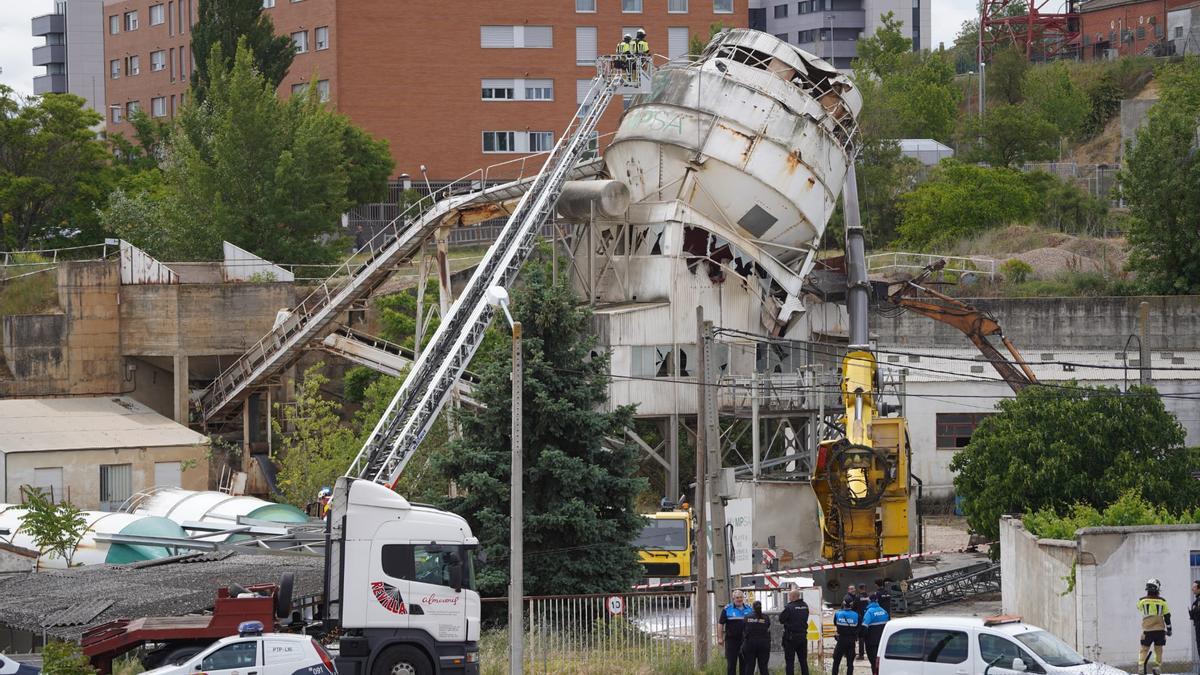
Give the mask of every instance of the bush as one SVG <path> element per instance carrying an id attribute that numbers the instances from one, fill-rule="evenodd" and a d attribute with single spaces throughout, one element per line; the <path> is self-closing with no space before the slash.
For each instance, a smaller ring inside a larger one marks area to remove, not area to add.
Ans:
<path id="1" fill-rule="evenodd" d="M 1060 515 L 1050 508 L 1042 508 L 1023 517 L 1023 523 L 1026 529 L 1038 537 L 1057 539 L 1073 539 L 1077 530 L 1088 527 L 1192 524 L 1200 522 L 1200 510 L 1185 511 L 1175 516 L 1165 509 L 1154 505 L 1143 498 L 1135 491 L 1125 491 L 1117 500 L 1100 511 L 1089 504 L 1075 503 L 1066 515 Z"/>
<path id="2" fill-rule="evenodd" d="M 1007 261 L 1001 266 L 1001 271 L 1005 281 L 1016 284 L 1024 283 L 1033 272 L 1032 266 L 1021 260 L 1013 258 Z"/>
<path id="3" fill-rule="evenodd" d="M 96 671 L 90 664 L 89 659 L 83 654 L 79 645 L 73 642 L 62 642 L 56 641 L 47 643 L 42 652 L 43 661 L 42 672 L 48 675 L 95 675 Z"/>
<path id="4" fill-rule="evenodd" d="M 1013 169 L 973 166 L 954 160 L 944 160 L 934 171 L 931 179 L 901 197 L 902 222 L 898 229 L 902 243 L 920 250 L 929 250 L 950 245 L 958 239 L 976 236 L 993 227 L 1032 220 L 1041 206 L 1040 201 L 1021 173 Z"/>

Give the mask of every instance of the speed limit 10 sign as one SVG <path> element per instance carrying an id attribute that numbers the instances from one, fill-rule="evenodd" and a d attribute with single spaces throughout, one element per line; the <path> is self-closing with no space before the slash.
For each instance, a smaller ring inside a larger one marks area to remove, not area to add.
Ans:
<path id="1" fill-rule="evenodd" d="M 613 595 L 615 596 L 609 596 L 606 600 L 606 608 L 611 615 L 619 615 L 623 613 L 624 607 L 623 599 L 619 596 Z"/>

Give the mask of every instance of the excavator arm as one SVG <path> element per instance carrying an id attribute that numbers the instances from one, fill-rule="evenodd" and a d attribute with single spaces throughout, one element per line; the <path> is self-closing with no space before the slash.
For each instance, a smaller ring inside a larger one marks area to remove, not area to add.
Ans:
<path id="1" fill-rule="evenodd" d="M 1016 346 L 1004 335 L 1001 327 L 997 321 L 980 309 L 922 285 L 931 274 L 943 268 L 946 261 L 940 260 L 928 266 L 915 278 L 900 284 L 899 288 L 889 294 L 888 299 L 893 304 L 954 327 L 966 335 L 1010 387 L 1018 393 L 1027 386 L 1037 383 L 1037 378 L 1024 360 Z M 1007 358 L 989 341 L 988 336 L 998 336 L 1012 358 Z"/>

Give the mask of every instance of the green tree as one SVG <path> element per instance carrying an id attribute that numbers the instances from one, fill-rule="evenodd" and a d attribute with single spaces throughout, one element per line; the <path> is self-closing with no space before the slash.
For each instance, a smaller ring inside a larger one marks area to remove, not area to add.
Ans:
<path id="1" fill-rule="evenodd" d="M 1040 206 L 1038 195 L 1032 190 L 1021 173 L 1013 169 L 972 166 L 955 160 L 943 160 L 928 180 L 900 198 L 902 218 L 899 233 L 905 244 L 923 250 L 931 250 L 949 245 L 962 238 L 974 236 L 988 229 L 1009 224 L 1026 222 L 1032 219 Z"/>
<path id="2" fill-rule="evenodd" d="M 717 33 L 730 28 L 725 22 L 721 21 L 710 24 L 708 36 L 704 37 L 699 34 L 693 34 L 689 39 L 689 56 L 699 56 L 707 45 Z"/>
<path id="3" fill-rule="evenodd" d="M 1017 46 L 1013 45 L 996 53 L 988 64 L 986 70 L 986 80 L 989 97 L 1011 105 L 1017 104 L 1023 101 L 1024 78 L 1029 67 L 1029 63 L 1025 55 Z"/>
<path id="4" fill-rule="evenodd" d="M 91 665 L 89 660 L 76 642 L 56 641 L 46 643 L 42 653 L 42 672 L 48 675 L 94 675 L 97 671 Z"/>
<path id="5" fill-rule="evenodd" d="M 1107 200 L 1095 197 L 1077 185 L 1042 171 L 1034 171 L 1025 174 L 1026 183 L 1039 197 L 1041 205 L 1034 217 L 1036 223 L 1045 227 L 1065 232 L 1097 235 L 1101 233 L 1105 227 L 1108 211 Z"/>
<path id="6" fill-rule="evenodd" d="M 303 508 L 314 500 L 322 487 L 331 486 L 338 476 L 343 474 L 360 448 L 355 431 L 342 421 L 340 406 L 322 395 L 321 388 L 330 381 L 322 372 L 324 365 L 322 361 L 306 369 L 297 386 L 294 404 L 285 407 L 275 406 L 282 411 L 282 421 L 275 416 L 271 421 L 274 433 L 279 439 L 277 484 L 280 492 L 288 503 Z"/>
<path id="7" fill-rule="evenodd" d="M 28 248 L 32 245 L 47 245 L 83 234 L 93 239 L 98 236 L 96 210 L 109 190 L 110 176 L 108 154 L 92 128 L 104 120 L 100 114 L 84 107 L 85 99 L 69 94 L 48 94 L 21 102 L 9 87 L 0 84 L 0 247 L 8 250 Z"/>
<path id="8" fill-rule="evenodd" d="M 903 22 L 895 18 L 894 12 L 889 12 L 880 16 L 881 25 L 871 36 L 858 39 L 856 49 L 857 57 L 852 65 L 860 80 L 863 74 L 877 78 L 884 79 L 897 72 L 901 65 L 903 56 L 912 51 L 912 40 L 904 37 L 902 30 Z"/>
<path id="9" fill-rule="evenodd" d="M 883 80 L 885 108 L 882 112 L 893 116 L 897 125 L 895 138 L 931 138 L 942 141 L 949 141 L 955 127 L 961 91 L 954 85 L 953 65 L 945 54 L 929 53 L 923 54 L 907 53 L 901 59 L 903 67 L 897 72 Z"/>
<path id="10" fill-rule="evenodd" d="M 208 98 L 202 105 L 190 100 L 181 111 L 178 128 L 171 134 L 164 178 L 167 193 L 161 198 L 147 190 L 152 202 L 160 202 L 161 213 L 149 212 L 140 221 L 151 221 L 162 214 L 170 231 L 157 239 L 177 244 L 177 249 L 159 250 L 146 241 L 132 241 L 155 255 L 177 259 L 211 259 L 219 256 L 222 239 L 276 262 L 301 263 L 324 262 L 339 256 L 345 244 L 338 217 L 360 200 L 379 196 L 394 165 L 385 142 L 373 140 L 319 102 L 314 85 L 282 102 L 276 97 L 274 86 L 255 70 L 252 53 L 243 43 L 230 69 L 222 67 L 221 46 L 214 46 L 209 74 Z"/>
<path id="11" fill-rule="evenodd" d="M 527 268 L 524 287 L 514 294 L 513 314 L 524 325 L 524 413 L 525 587 L 528 594 L 606 592 L 626 589 L 640 575 L 632 543 L 642 527 L 633 502 L 646 483 L 634 475 L 639 460 L 633 447 L 603 447 L 605 436 L 619 437 L 632 420 L 632 410 L 627 407 L 604 413 L 608 367 L 607 357 L 591 355 L 596 339 L 590 335 L 588 310 L 581 308 L 564 283 L 555 283 L 542 265 Z M 500 360 L 483 367 L 476 395 L 487 409 L 463 413 L 464 437 L 433 461 L 441 474 L 454 477 L 463 494 L 446 502 L 446 506 L 467 518 L 492 562 L 478 577 L 483 594 L 502 594 L 507 585 L 510 443 L 510 364 Z"/>
<path id="12" fill-rule="evenodd" d="M 1072 81 L 1068 64 L 1062 60 L 1030 68 L 1024 78 L 1022 89 L 1028 108 L 1056 126 L 1059 136 L 1065 138 L 1076 138 L 1082 134 L 1085 123 L 1090 112 L 1091 104 L 1087 94 Z"/>
<path id="13" fill-rule="evenodd" d="M 1113 503 L 1126 491 L 1134 491 L 1152 504 L 1174 511 L 1196 507 L 1200 491 L 1190 473 L 1198 454 L 1184 447 L 1184 430 L 1152 387 L 1133 387 L 1124 395 L 1115 389 L 1086 387 L 1073 384 L 1061 387 L 1029 387 L 1012 399 L 999 402 L 999 413 L 982 420 L 967 446 L 953 458 L 949 467 L 957 473 L 954 483 L 972 529 L 986 536 L 997 537 L 1000 515 L 1047 509 L 1062 514 L 1077 502 L 1101 509 Z"/>
<path id="14" fill-rule="evenodd" d="M 250 51 L 254 69 L 275 89 L 282 82 L 294 59 L 296 49 L 287 35 L 277 35 L 272 20 L 263 13 L 261 3 L 238 0 L 199 0 L 197 20 L 193 26 L 191 43 L 194 68 L 191 78 L 192 99 L 201 102 L 205 100 L 215 71 L 230 70 L 239 45 L 244 43 Z M 213 53 L 213 46 L 221 46 L 220 52 Z"/>
<path id="15" fill-rule="evenodd" d="M 1059 129 L 1036 112 L 1023 105 L 1002 104 L 988 108 L 981 123 L 973 122 L 970 126 L 980 140 L 971 153 L 974 160 L 1004 167 L 1054 158 L 1058 151 L 1057 143 L 1059 136 Z"/>
<path id="16" fill-rule="evenodd" d="M 22 485 L 21 490 L 27 512 L 22 525 L 23 531 L 27 533 L 38 548 L 39 556 L 61 557 L 68 568 L 72 566 L 76 545 L 86 529 L 86 522 L 80 510 L 66 500 L 55 504 L 42 489 Z"/>
<path id="17" fill-rule="evenodd" d="M 1077 503 L 1070 508 L 1069 513 L 1061 514 L 1049 508 L 1043 508 L 1033 512 L 1027 512 L 1022 522 L 1028 531 L 1039 537 L 1059 539 L 1074 539 L 1076 530 L 1089 527 L 1112 527 L 1200 523 L 1200 510 L 1174 514 L 1145 500 L 1137 491 L 1125 491 L 1115 502 L 1100 510 L 1087 503 Z"/>
<path id="18" fill-rule="evenodd" d="M 1128 236 L 1130 247 L 1129 268 L 1136 272 L 1139 284 L 1149 293 L 1190 294 L 1200 292 L 1200 158 L 1196 150 L 1197 109 L 1200 104 L 1194 100 L 1196 93 L 1174 87 L 1175 82 L 1185 83 L 1187 78 L 1169 76 L 1161 88 L 1162 100 L 1151 109 L 1147 122 L 1136 134 L 1136 143 L 1126 148 L 1126 167 L 1120 177 L 1122 193 L 1129 206 L 1131 215 Z"/>

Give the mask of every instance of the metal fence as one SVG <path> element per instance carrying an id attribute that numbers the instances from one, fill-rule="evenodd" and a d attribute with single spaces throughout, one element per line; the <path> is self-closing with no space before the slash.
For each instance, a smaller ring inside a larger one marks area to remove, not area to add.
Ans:
<path id="1" fill-rule="evenodd" d="M 990 258 L 947 256 L 908 252 L 889 252 L 867 256 L 868 271 L 873 272 L 884 272 L 902 270 L 917 272 L 939 260 L 944 260 L 946 264 L 941 273 L 952 272 L 961 274 L 970 273 L 993 279 L 996 273 L 996 260 Z"/>
<path id="2" fill-rule="evenodd" d="M 1043 162 L 1041 163 L 1025 163 L 1021 169 L 1027 172 L 1041 171 L 1051 174 L 1065 181 L 1073 183 L 1092 196 L 1106 201 L 1110 206 L 1117 207 L 1122 205 L 1117 195 L 1119 164 L 1081 164 L 1073 162 Z"/>
<path id="3" fill-rule="evenodd" d="M 587 671 L 612 663 L 640 663 L 653 672 L 679 664 L 691 664 L 693 656 L 692 631 L 693 594 L 689 592 L 631 592 L 617 596 L 598 594 L 529 597 L 525 599 L 526 634 L 524 639 L 525 673 L 557 673 Z M 504 598 L 483 600 L 505 604 Z"/>

